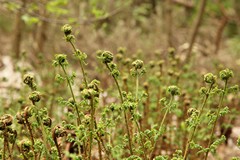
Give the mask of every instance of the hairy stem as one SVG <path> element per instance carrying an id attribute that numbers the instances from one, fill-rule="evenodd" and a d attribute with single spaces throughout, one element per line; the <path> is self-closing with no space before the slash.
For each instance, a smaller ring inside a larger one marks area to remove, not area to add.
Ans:
<path id="1" fill-rule="evenodd" d="M 45 155 L 47 159 L 50 158 L 49 150 L 48 149 L 47 138 L 44 126 L 43 127 L 43 123 L 41 117 L 40 118 L 39 114 L 36 104 L 33 102 L 32 101 L 33 104 L 36 108 L 36 119 L 39 126 L 40 124 L 40 126 L 42 133 L 43 143 L 45 146 L 46 151 L 45 149 Z"/>
<path id="2" fill-rule="evenodd" d="M 140 137 L 140 142 L 142 146 L 143 150 L 143 152 L 144 160 L 148 160 L 147 156 L 147 152 L 145 147 L 144 144 L 143 137 L 142 136 L 140 127 L 136 119 L 135 121 L 138 131 L 138 133 Z"/>
<path id="3" fill-rule="evenodd" d="M 3 160 L 7 160 L 5 159 L 6 153 L 6 146 L 7 148 L 6 144 L 7 142 L 6 135 L 7 133 L 5 129 L 3 135 L 4 136 L 4 140 L 3 149 Z"/>
<path id="4" fill-rule="evenodd" d="M 61 154 L 61 152 L 60 147 L 58 143 L 57 138 L 55 135 L 56 127 L 54 129 L 53 128 L 52 137 L 54 141 L 56 148 L 57 148 L 59 160 L 61 160 L 62 159 Z"/>
<path id="5" fill-rule="evenodd" d="M 74 106 L 77 114 L 78 119 L 77 117 L 77 125 L 79 126 L 81 122 L 80 117 L 80 112 L 79 112 L 75 97 L 75 96 L 72 89 L 71 83 L 69 79 L 68 75 L 64 67 L 64 66 L 61 65 L 62 68 L 64 72 L 65 76 L 66 77 L 69 88 L 74 102 Z"/>
<path id="6" fill-rule="evenodd" d="M 211 135 L 209 140 L 208 143 L 207 148 L 209 148 L 213 140 L 214 133 L 218 119 L 220 115 L 220 110 L 222 106 L 224 97 L 225 97 L 227 86 L 227 79 L 225 82 L 224 90 L 222 96 L 220 97 L 220 101 L 218 106 L 217 115 L 216 120 L 215 118 L 214 124 L 211 131 Z M 208 160 L 207 159 L 209 153 L 209 150 L 206 151 L 208 152 L 206 152 L 204 160 Z"/>
<path id="7" fill-rule="evenodd" d="M 130 154 L 133 155 L 132 144 L 131 135 L 130 137 L 130 132 L 128 124 L 129 124 L 128 121 L 126 112 L 123 108 L 124 116 L 124 118 L 126 126 L 127 133 L 129 146 Z M 124 101 L 123 99 L 122 92 L 118 82 L 115 76 L 112 76 L 114 80 L 118 90 L 120 96 L 121 102 L 122 105 Z M 111 74 L 112 71 L 108 64 L 109 63 L 105 63 L 107 67 Z"/>
<path id="8" fill-rule="evenodd" d="M 10 160 L 12 160 L 12 155 L 10 149 L 9 143 L 7 141 L 6 145 L 7 143 L 7 148 L 9 155 L 8 155 Z"/>
<path id="9" fill-rule="evenodd" d="M 192 141 L 195 134 L 196 130 L 197 129 L 199 124 L 196 124 L 193 129 L 193 130 L 190 135 L 189 137 L 185 148 L 184 157 L 183 159 L 186 160 L 188 155 L 190 144 L 191 140 Z M 212 90 L 213 84 L 214 83 L 212 83 L 209 88 L 207 93 L 205 97 L 201 107 L 200 112 L 197 117 L 197 120 L 196 121 L 198 122 L 202 114 L 203 110 L 206 105 L 207 99 L 208 101 L 210 91 Z"/>
<path id="10" fill-rule="evenodd" d="M 34 150 L 34 146 L 35 142 L 34 141 L 34 137 L 32 131 L 32 129 L 29 122 L 28 121 L 28 120 L 25 116 L 25 120 L 26 122 L 27 128 L 29 131 L 32 144 L 32 148 L 34 155 L 34 159 L 37 160 L 37 155 L 35 151 Z"/>
<path id="11" fill-rule="evenodd" d="M 102 160 L 102 154 L 101 149 L 101 145 L 99 140 L 97 140 L 98 144 L 98 149 L 99 159 Z"/>
<path id="12" fill-rule="evenodd" d="M 167 115 L 169 113 L 171 105 L 173 100 L 173 96 L 171 96 L 171 98 L 167 106 L 167 108 L 165 112 L 162 120 L 159 127 L 158 132 L 161 132 L 163 126 Z M 150 155 L 150 159 L 153 159 L 154 155 L 155 150 L 156 152 L 157 146 L 157 142 L 158 142 L 161 135 L 158 135 L 155 141 L 153 146 L 153 150 L 152 150 Z"/>
<path id="13" fill-rule="evenodd" d="M 110 154 L 105 145 L 102 138 L 101 139 L 101 134 L 100 136 L 99 132 L 97 132 L 97 135 L 99 139 L 98 141 L 101 148 L 101 143 L 103 147 L 103 149 L 105 152 L 107 157 L 105 157 L 109 160 L 110 160 Z M 96 119 L 94 119 L 95 123 L 95 128 L 97 131 L 98 127 L 97 124 Z M 101 156 L 101 155 L 99 152 L 100 156 Z"/>
<path id="14" fill-rule="evenodd" d="M 135 94 L 136 102 L 138 105 L 138 96 L 139 82 L 139 76 L 137 72 L 136 79 L 136 94 L 135 92 L 136 96 Z"/>
<path id="15" fill-rule="evenodd" d="M 95 112 L 94 105 L 94 98 L 92 94 L 91 96 L 90 104 L 91 108 L 91 115 L 90 130 L 90 137 L 89 152 L 89 160 L 91 160 L 91 156 L 92 148 L 93 137 L 94 123 L 94 116 Z"/>
<path id="16" fill-rule="evenodd" d="M 88 83 L 87 82 L 86 74 L 84 68 L 83 67 L 83 63 L 81 59 L 80 62 L 79 60 L 81 70 L 83 74 L 83 77 L 86 87 Z M 77 51 L 77 50 L 75 46 L 71 40 L 70 43 L 73 48 L 76 53 Z"/>
<path id="17" fill-rule="evenodd" d="M 140 137 L 141 144 L 144 152 L 143 155 L 145 160 L 147 160 L 146 149 L 144 145 L 143 137 L 142 136 L 140 127 L 137 120 L 135 118 L 134 122 L 135 121 L 138 131 L 138 133 Z M 139 81 L 139 76 L 137 72 L 136 79 L 136 94 L 135 98 L 137 99 L 135 99 L 137 106 L 138 109 L 138 95 Z"/>

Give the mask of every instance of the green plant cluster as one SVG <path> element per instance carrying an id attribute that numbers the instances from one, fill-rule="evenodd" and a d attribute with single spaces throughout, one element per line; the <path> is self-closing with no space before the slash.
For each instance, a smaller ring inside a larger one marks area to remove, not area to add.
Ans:
<path id="1" fill-rule="evenodd" d="M 56 110 L 66 111 L 59 115 L 63 117 L 57 117 L 57 114 L 50 115 L 48 106 L 38 105 L 48 97 L 39 89 L 34 76 L 30 74 L 23 75 L 23 83 L 29 88 L 23 104 L 21 100 L 22 107 L 17 113 L 0 115 L 0 125 L 1 159 L 22 159 L 26 160 L 31 159 L 37 160 L 42 159 L 72 159 L 76 160 L 85 159 L 105 159 L 148 160 L 152 159 L 159 160 L 183 160 L 200 158 L 207 160 L 210 153 L 216 155 L 218 146 L 226 142 L 227 138 L 224 133 L 216 134 L 219 127 L 223 127 L 218 123 L 221 117 L 235 116 L 230 107 L 224 106 L 229 103 L 226 97 L 230 94 L 238 97 L 238 85 L 232 85 L 233 71 L 229 69 L 223 69 L 219 72 L 219 76 L 209 73 L 203 75 L 203 80 L 199 79 L 202 75 L 192 72 L 190 66 L 186 65 L 182 68 L 176 51 L 171 48 L 167 53 L 167 59 L 162 59 L 160 54 L 156 54 L 157 61 L 152 61 L 147 64 L 138 58 L 130 58 L 126 56 L 126 49 L 120 47 L 115 55 L 109 51 L 97 51 L 96 55 L 100 62 L 100 67 L 104 72 L 108 71 L 113 85 L 106 91 L 101 88 L 102 79 L 91 79 L 86 69 L 87 54 L 79 50 L 75 45 L 75 38 L 70 25 L 64 25 L 62 29 L 66 42 L 71 45 L 75 59 L 79 62 L 81 75 L 80 84 L 76 84 L 78 78 L 75 73 L 70 73 L 70 64 L 67 55 L 62 53 L 56 54 L 53 63 L 57 73 L 55 77 L 56 83 L 67 88 L 69 93 L 65 92 L 61 98 L 59 96 Z M 240 139 L 235 143 L 240 146 Z M 111 92 L 107 96 L 103 96 L 107 92 Z"/>

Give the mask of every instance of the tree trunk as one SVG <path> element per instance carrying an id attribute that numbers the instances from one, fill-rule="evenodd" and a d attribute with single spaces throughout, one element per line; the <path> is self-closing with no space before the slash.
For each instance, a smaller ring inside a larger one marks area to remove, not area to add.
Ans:
<path id="1" fill-rule="evenodd" d="M 41 21 L 41 24 L 40 22 L 37 34 L 37 50 L 36 52 L 37 54 L 45 52 L 44 51 L 44 46 L 47 39 L 46 30 L 47 32 L 48 22 L 44 21 Z M 39 5 L 39 14 L 43 17 L 47 17 L 47 12 L 45 8 L 46 8 L 45 5 L 41 5 L 40 7 Z M 47 3 L 44 1 L 46 0 L 43 0 L 42 3 L 43 4 Z"/>
<path id="2" fill-rule="evenodd" d="M 24 26 L 24 24 L 22 20 L 21 21 L 22 14 L 23 16 L 23 11 L 25 8 L 26 4 L 26 0 L 22 0 L 22 4 L 20 8 L 20 9 L 17 10 L 15 22 L 14 26 L 13 37 L 12 50 L 14 54 L 15 57 L 18 58 L 20 57 L 21 48 L 21 44 L 22 30 Z"/>
<path id="3" fill-rule="evenodd" d="M 157 7 L 156 0 L 151 0 L 152 12 L 155 14 L 157 14 L 156 5 Z"/>

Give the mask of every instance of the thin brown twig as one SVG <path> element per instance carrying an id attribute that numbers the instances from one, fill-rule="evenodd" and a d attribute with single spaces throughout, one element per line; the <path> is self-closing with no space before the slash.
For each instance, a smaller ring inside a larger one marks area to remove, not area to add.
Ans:
<path id="1" fill-rule="evenodd" d="M 220 26 L 218 27 L 215 41 L 215 47 L 214 54 L 218 54 L 218 53 L 220 46 L 222 38 L 222 36 L 224 29 L 226 26 L 229 20 L 229 17 L 226 12 L 224 6 L 219 2 L 221 1 L 217 0 L 217 3 L 221 12 L 221 13 L 223 16 L 221 20 Z"/>
<path id="2" fill-rule="evenodd" d="M 215 41 L 215 47 L 214 54 L 218 54 L 218 53 L 220 46 L 222 38 L 222 36 L 224 29 L 226 26 L 228 22 L 228 18 L 224 16 L 223 17 L 221 20 L 220 26 L 218 27 Z"/>
<path id="3" fill-rule="evenodd" d="M 200 26 L 203 18 L 203 16 L 205 9 L 207 1 L 208 0 L 202 0 L 201 2 L 200 9 L 198 13 L 197 18 L 195 24 L 193 28 L 193 31 L 191 35 L 189 44 L 189 48 L 187 52 L 186 62 L 188 63 L 190 61 L 192 53 L 193 46 L 195 42 Z"/>

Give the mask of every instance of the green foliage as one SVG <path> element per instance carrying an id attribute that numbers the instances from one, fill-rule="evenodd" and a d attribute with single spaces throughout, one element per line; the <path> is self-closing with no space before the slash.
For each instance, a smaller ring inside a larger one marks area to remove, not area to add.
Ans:
<path id="1" fill-rule="evenodd" d="M 176 150 L 174 154 L 173 153 L 173 158 L 170 160 L 183 160 L 183 158 L 182 153 L 183 155 L 182 150 Z"/>
<path id="2" fill-rule="evenodd" d="M 31 26 L 40 22 L 39 18 L 31 16 L 27 14 L 25 14 L 22 16 L 22 20 L 28 25 Z"/>
<path id="3" fill-rule="evenodd" d="M 9 2 L 3 5 L 7 6 L 5 7 L 11 11 L 14 11 L 20 8 L 20 4 L 12 2 Z"/>
<path id="4" fill-rule="evenodd" d="M 215 140 L 210 146 L 210 148 L 209 148 L 212 153 L 215 153 L 218 146 L 224 142 L 225 140 L 226 142 L 226 138 L 223 134 L 219 139 Z"/>
<path id="5" fill-rule="evenodd" d="M 61 15 L 65 15 L 70 12 L 67 11 L 69 10 L 64 7 L 68 4 L 68 0 L 52 0 L 48 2 L 46 6 L 47 11 L 49 12 L 60 16 Z"/>
<path id="6" fill-rule="evenodd" d="M 168 160 L 168 157 L 166 156 L 157 156 L 156 155 L 155 160 Z"/>
<path id="7" fill-rule="evenodd" d="M 73 60 L 65 54 L 56 54 L 52 62 L 55 75 L 51 78 L 55 80 L 50 89 L 43 85 L 37 85 L 35 76 L 28 73 L 23 76 L 23 82 L 26 86 L 21 88 L 21 99 L 12 99 L 17 110 L 11 108 L 11 114 L 3 114 L 0 118 L 0 141 L 1 157 L 12 159 L 61 159 L 65 158 L 78 159 L 90 159 L 96 155 L 97 159 L 106 159 L 147 160 L 151 159 L 160 160 L 184 160 L 194 158 L 195 155 L 207 157 L 208 152 L 217 153 L 217 148 L 226 141 L 226 137 L 222 135 L 219 139 L 215 133 L 219 129 L 216 125 L 220 117 L 229 117 L 235 112 L 229 107 L 224 107 L 228 102 L 227 95 L 238 96 L 238 85 L 231 85 L 233 77 L 233 71 L 229 69 L 220 71 L 219 78 L 212 73 L 208 73 L 203 76 L 204 84 L 199 80 L 200 75 L 189 68 L 180 68 L 178 56 L 176 50 L 172 48 L 168 49 L 166 60 L 146 62 L 136 58 L 129 58 L 126 49 L 119 48 L 116 55 L 109 51 L 97 51 L 97 57 L 101 63 L 98 67 L 104 70 L 108 70 L 113 81 L 107 83 L 111 84 L 109 89 L 103 81 L 104 73 L 92 74 L 88 69 L 88 55 L 76 47 L 75 41 L 79 40 L 74 35 L 73 26 L 67 24 L 62 27 L 63 37 L 72 48 Z M 68 1 L 50 1 L 48 5 L 59 7 Z M 75 61 L 79 61 L 80 70 L 70 68 Z M 99 5 L 96 1 L 92 1 L 95 5 Z M 202 96 L 200 97 L 198 92 L 199 88 Z M 202 83 L 207 86 L 201 87 Z M 92 56 L 91 61 L 95 61 Z M 240 143 L 238 138 L 237 145 Z"/>

